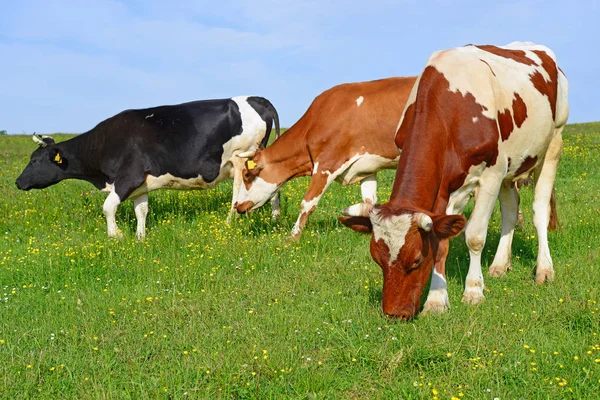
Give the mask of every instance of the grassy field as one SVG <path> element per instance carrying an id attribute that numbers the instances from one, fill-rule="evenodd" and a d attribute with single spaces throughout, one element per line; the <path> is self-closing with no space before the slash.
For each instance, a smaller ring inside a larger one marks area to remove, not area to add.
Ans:
<path id="1" fill-rule="evenodd" d="M 360 200 L 360 187 L 332 186 L 309 221 L 302 241 L 293 244 L 286 240 L 309 180 L 295 180 L 282 189 L 282 220 L 271 223 L 269 207 L 225 225 L 232 184 L 228 183 L 204 192 L 161 191 L 150 194 L 147 242 L 135 241 L 135 217 L 131 201 L 120 206 L 117 221 L 126 239 L 108 240 L 102 210 L 104 195 L 85 182 L 67 181 L 42 191 L 19 192 L 13 184 L 35 147 L 29 136 L 0 136 L 0 396 L 4 398 L 340 398 L 405 398 L 472 399 L 597 398 L 600 391 L 600 264 L 600 123 L 567 126 L 565 144 L 556 187 L 561 231 L 549 234 L 557 281 L 542 287 L 532 283 L 537 247 L 531 216 L 532 189 L 521 192 L 525 224 L 514 236 L 513 269 L 505 279 L 486 278 L 486 301 L 478 306 L 463 306 L 460 301 L 468 265 L 468 253 L 461 237 L 453 241 L 448 259 L 448 285 L 452 309 L 444 315 L 420 317 L 406 324 L 386 318 L 380 310 L 381 271 L 368 254 L 368 238 L 345 229 L 335 220 L 341 209 Z M 499 237 L 499 213 L 496 209 L 485 251 L 484 269 L 490 265 Z M 388 199 L 394 172 L 381 175 L 379 198 Z"/>

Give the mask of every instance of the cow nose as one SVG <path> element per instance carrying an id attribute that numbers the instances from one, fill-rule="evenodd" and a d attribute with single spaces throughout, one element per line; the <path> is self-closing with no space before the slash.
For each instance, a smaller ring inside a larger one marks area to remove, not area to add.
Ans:
<path id="1" fill-rule="evenodd" d="M 399 319 L 403 321 L 407 321 L 413 318 L 415 314 L 415 310 L 411 307 L 406 307 L 396 310 L 390 310 L 388 311 L 384 309 L 384 312 L 388 317 L 395 318 Z"/>
<path id="2" fill-rule="evenodd" d="M 21 184 L 19 180 L 17 179 L 15 182 L 16 185 L 19 190 L 22 190 L 23 189 Z"/>
<path id="3" fill-rule="evenodd" d="M 236 202 L 234 206 L 236 209 L 238 213 L 243 214 L 249 211 L 254 204 L 252 201 L 244 201 L 246 202 L 238 203 Z"/>

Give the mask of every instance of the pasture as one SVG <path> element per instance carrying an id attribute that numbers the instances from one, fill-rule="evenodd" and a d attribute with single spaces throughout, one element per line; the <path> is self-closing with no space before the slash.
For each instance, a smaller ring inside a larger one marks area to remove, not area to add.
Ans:
<path id="1" fill-rule="evenodd" d="M 468 253 L 462 237 L 453 239 L 447 265 L 450 312 L 436 316 L 419 316 L 408 324 L 386 318 L 380 310 L 382 272 L 369 255 L 368 237 L 351 232 L 336 221 L 341 209 L 360 200 L 360 187 L 333 185 L 309 220 L 301 242 L 287 241 L 309 178 L 294 180 L 282 189 L 282 219 L 271 223 L 269 206 L 225 226 L 231 193 L 231 181 L 212 190 L 191 192 L 161 191 L 150 193 L 147 240 L 141 244 L 135 238 L 136 221 L 131 201 L 120 205 L 116 220 L 126 237 L 122 240 L 108 240 L 102 206 L 105 197 L 86 182 L 66 181 L 42 191 L 19 192 L 13 183 L 36 146 L 29 136 L 0 136 L 0 396 L 6 398 L 436 398 L 440 399 L 597 398 L 600 388 L 600 155 L 600 123 L 568 125 L 556 186 L 560 230 L 549 235 L 556 274 L 555 283 L 537 287 L 532 280 L 538 246 L 531 218 L 532 189 L 523 188 L 521 204 L 526 224 L 515 233 L 512 271 L 503 279 L 486 278 L 486 301 L 477 306 L 463 306 L 460 301 L 468 265 Z M 498 206 L 489 229 L 483 264 L 486 272 L 499 239 L 500 223 Z M 394 171 L 379 175 L 379 199 L 389 198 Z M 57 142 L 69 136 L 55 135 Z"/>

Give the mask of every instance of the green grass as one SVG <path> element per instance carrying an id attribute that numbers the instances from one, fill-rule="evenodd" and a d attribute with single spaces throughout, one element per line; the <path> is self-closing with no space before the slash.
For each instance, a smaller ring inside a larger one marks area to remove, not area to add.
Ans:
<path id="1" fill-rule="evenodd" d="M 461 238 L 453 240 L 447 265 L 451 310 L 444 315 L 421 317 L 405 324 L 385 317 L 380 310 L 382 275 L 368 253 L 368 237 L 351 232 L 335 221 L 341 209 L 360 200 L 360 187 L 332 186 L 309 221 L 302 241 L 289 244 L 287 238 L 309 180 L 293 180 L 282 191 L 283 220 L 271 223 L 269 207 L 225 226 L 231 190 L 230 182 L 203 192 L 152 192 L 146 243 L 135 241 L 135 217 L 131 201 L 120 206 L 117 219 L 126 239 L 108 240 L 101 206 L 105 197 L 85 182 L 67 181 L 42 191 L 19 192 L 13 184 L 35 147 L 28 136 L 1 136 L 0 143 L 0 395 L 4 398 L 342 398 L 463 398 L 467 399 L 520 398 L 597 398 L 600 386 L 599 288 L 600 188 L 600 123 L 567 126 L 557 185 L 558 210 L 563 230 L 549 234 L 557 281 L 542 287 L 532 283 L 538 244 L 531 218 L 532 189 L 521 192 L 526 225 L 514 234 L 513 269 L 505 279 L 486 278 L 486 301 L 478 306 L 464 306 L 460 302 L 469 255 Z M 485 252 L 484 269 L 490 265 L 499 237 L 499 211 L 495 211 Z M 380 199 L 389 197 L 394 172 L 388 171 L 380 177 Z"/>

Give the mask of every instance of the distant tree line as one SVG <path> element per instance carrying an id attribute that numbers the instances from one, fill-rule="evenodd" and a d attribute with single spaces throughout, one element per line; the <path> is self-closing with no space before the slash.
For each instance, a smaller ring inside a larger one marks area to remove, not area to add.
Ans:
<path id="1" fill-rule="evenodd" d="M 5 130 L 0 130 L 0 135 L 7 135 L 7 131 Z"/>

